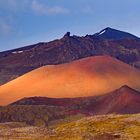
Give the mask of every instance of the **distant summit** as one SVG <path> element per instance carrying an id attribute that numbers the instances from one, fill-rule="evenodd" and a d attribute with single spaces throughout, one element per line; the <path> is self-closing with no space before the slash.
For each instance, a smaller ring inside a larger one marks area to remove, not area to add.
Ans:
<path id="1" fill-rule="evenodd" d="M 102 30 L 98 33 L 94 34 L 94 36 L 99 37 L 101 39 L 118 39 L 116 40 L 125 39 L 136 39 L 140 40 L 140 38 L 137 37 L 129 33 L 114 29 L 112 28 L 108 27 Z"/>

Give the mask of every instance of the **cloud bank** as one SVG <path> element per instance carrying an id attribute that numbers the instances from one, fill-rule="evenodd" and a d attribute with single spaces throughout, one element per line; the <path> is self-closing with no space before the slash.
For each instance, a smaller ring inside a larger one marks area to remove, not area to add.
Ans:
<path id="1" fill-rule="evenodd" d="M 32 10 L 36 13 L 40 15 L 53 15 L 60 14 L 64 14 L 68 13 L 68 10 L 62 7 L 58 6 L 53 6 L 51 7 L 45 4 L 41 3 L 40 3 L 36 0 L 32 0 Z"/>
<path id="2" fill-rule="evenodd" d="M 36 14 L 41 15 L 51 15 L 66 14 L 70 11 L 69 10 L 63 7 L 57 5 L 51 6 L 47 5 L 47 4 L 42 2 L 42 3 L 38 0 L 0 0 L 0 7 L 4 8 L 8 10 L 9 8 L 14 10 L 16 9 L 21 10 L 22 8 L 26 9 L 27 7 Z"/>

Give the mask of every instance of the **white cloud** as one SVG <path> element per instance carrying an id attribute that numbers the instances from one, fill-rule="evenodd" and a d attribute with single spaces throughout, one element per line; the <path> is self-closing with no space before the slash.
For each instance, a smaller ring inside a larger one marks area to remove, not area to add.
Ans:
<path id="1" fill-rule="evenodd" d="M 38 0 L 32 0 L 32 10 L 38 14 L 41 15 L 50 15 L 63 14 L 67 14 L 69 11 L 68 10 L 64 8 L 59 6 L 55 6 L 51 7 L 45 4 L 43 4 L 36 1 Z"/>
<path id="2" fill-rule="evenodd" d="M 42 3 L 38 0 L 0 0 L 0 8 L 3 8 L 8 10 L 17 12 L 17 10 L 24 10 L 28 9 L 29 11 L 29 9 L 36 13 L 36 14 L 43 15 L 52 15 L 61 14 L 65 14 L 69 13 L 69 10 L 64 8 L 60 6 L 49 6 L 45 3 L 42 2 Z"/>
<path id="3" fill-rule="evenodd" d="M 1 18 L 0 21 L 0 34 L 8 35 L 11 31 L 11 26 L 3 20 Z"/>

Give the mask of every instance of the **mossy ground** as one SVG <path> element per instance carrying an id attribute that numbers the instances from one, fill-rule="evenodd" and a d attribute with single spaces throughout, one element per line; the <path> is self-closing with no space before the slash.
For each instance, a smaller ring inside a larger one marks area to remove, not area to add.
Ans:
<path id="1" fill-rule="evenodd" d="M 63 124 L 62 121 L 55 126 L 53 122 L 53 128 L 49 127 L 49 128 L 45 127 L 41 127 L 25 126 L 24 124 L 23 128 L 20 124 L 16 124 L 16 128 L 10 128 L 14 126 L 10 124 L 10 127 L 5 127 L 4 129 L 4 124 L 0 125 L 0 138 L 5 138 L 5 139 L 10 137 L 11 140 L 62 140 L 140 140 L 140 114 L 128 115 L 117 115 L 113 114 L 115 115 L 106 115 L 89 117 L 85 117 L 81 119 L 78 118 L 80 117 L 76 117 L 75 116 L 73 120 L 71 116 L 69 120 L 69 121 L 64 120 Z M 75 118 L 79 119 L 80 120 L 75 120 Z"/>

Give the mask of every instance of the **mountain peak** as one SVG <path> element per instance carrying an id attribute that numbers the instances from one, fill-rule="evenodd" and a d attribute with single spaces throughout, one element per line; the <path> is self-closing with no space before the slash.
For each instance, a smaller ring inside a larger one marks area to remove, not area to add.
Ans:
<path id="1" fill-rule="evenodd" d="M 110 30 L 115 30 L 113 28 L 107 27 L 105 28 L 99 32 Z"/>
<path id="2" fill-rule="evenodd" d="M 104 29 L 108 30 L 109 29 L 114 29 L 110 27 L 107 27 Z"/>
<path id="3" fill-rule="evenodd" d="M 106 28 L 95 34 L 94 33 L 94 37 L 96 37 L 100 39 L 113 39 L 117 40 L 126 39 L 136 39 L 137 40 L 138 39 L 139 41 L 139 38 L 129 33 L 115 29 L 108 27 L 106 27 Z"/>
<path id="4" fill-rule="evenodd" d="M 129 97 L 134 95 L 140 92 L 126 85 L 125 85 L 121 87 L 114 92 L 116 92 L 120 95 L 122 96 Z"/>
<path id="5" fill-rule="evenodd" d="M 102 30 L 98 33 L 97 34 L 98 36 L 104 34 L 105 32 L 109 32 L 110 29 L 110 31 L 113 30 L 112 28 L 108 27 Z"/>
<path id="6" fill-rule="evenodd" d="M 121 90 L 132 90 L 132 88 L 128 87 L 130 86 L 124 85 L 118 89 Z"/>

